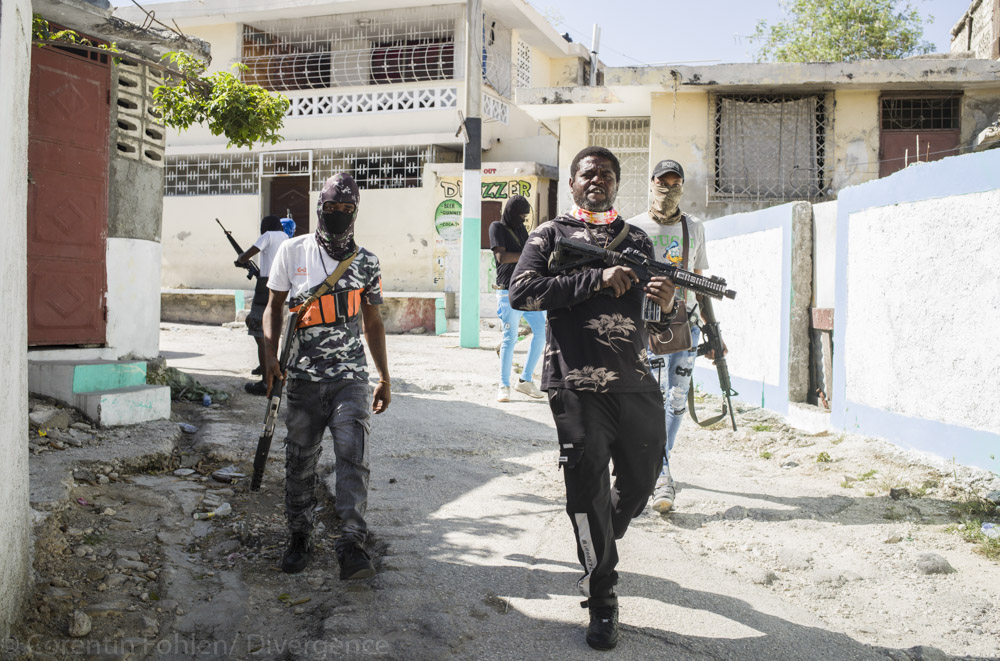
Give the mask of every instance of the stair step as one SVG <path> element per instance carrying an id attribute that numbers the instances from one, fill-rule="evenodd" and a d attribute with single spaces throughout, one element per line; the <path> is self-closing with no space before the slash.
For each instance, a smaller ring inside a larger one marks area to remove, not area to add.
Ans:
<path id="1" fill-rule="evenodd" d="M 171 396 L 169 386 L 141 385 L 96 392 L 77 394 L 70 403 L 82 411 L 91 419 L 103 427 L 134 424 L 169 418 L 171 409 Z"/>
<path id="2" fill-rule="evenodd" d="M 94 360 L 92 361 L 29 361 L 29 387 L 31 391 L 67 401 L 77 394 L 92 392 L 108 391 L 146 384 L 146 361 L 110 361 Z"/>

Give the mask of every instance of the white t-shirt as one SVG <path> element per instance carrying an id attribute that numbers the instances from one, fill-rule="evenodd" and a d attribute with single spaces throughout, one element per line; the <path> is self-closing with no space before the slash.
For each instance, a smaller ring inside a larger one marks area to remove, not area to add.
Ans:
<path id="1" fill-rule="evenodd" d="M 253 244 L 260 252 L 260 269 L 262 277 L 269 277 L 272 265 L 279 246 L 283 243 L 288 240 L 288 236 L 282 231 L 268 231 L 261 235 Z"/>
<path id="2" fill-rule="evenodd" d="M 626 221 L 631 225 L 644 230 L 652 241 L 656 260 L 680 268 L 683 255 L 682 248 L 683 230 L 680 222 L 669 225 L 662 225 L 654 221 L 646 211 Z M 704 270 L 709 268 L 705 244 L 704 228 L 702 222 L 688 214 L 689 244 L 687 271 Z M 694 304 L 694 295 L 689 290 L 687 300 L 689 308 Z"/>

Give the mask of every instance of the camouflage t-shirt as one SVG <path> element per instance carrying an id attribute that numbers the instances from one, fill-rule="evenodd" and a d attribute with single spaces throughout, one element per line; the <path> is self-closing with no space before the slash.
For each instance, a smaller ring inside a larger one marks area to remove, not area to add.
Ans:
<path id="1" fill-rule="evenodd" d="M 305 310 L 290 353 L 288 378 L 316 381 L 336 381 L 344 379 L 367 381 L 368 377 L 365 353 L 361 340 L 361 302 L 376 306 L 383 302 L 379 259 L 367 249 L 359 248 L 357 256 L 332 290 L 339 302 L 325 296 Z M 280 247 L 272 265 L 268 288 L 289 293 L 289 308 L 300 306 L 340 264 L 317 245 L 314 235 L 310 234 L 286 241 Z"/>

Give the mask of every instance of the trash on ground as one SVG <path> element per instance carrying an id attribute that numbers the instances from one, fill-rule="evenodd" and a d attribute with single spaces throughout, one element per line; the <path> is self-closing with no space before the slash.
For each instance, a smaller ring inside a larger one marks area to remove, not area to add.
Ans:
<path id="1" fill-rule="evenodd" d="M 220 518 L 229 516 L 232 512 L 232 507 L 228 502 L 221 505 L 210 512 L 197 512 L 193 514 L 193 518 L 197 520 L 205 520 L 218 517 Z"/>
<path id="2" fill-rule="evenodd" d="M 230 483 L 248 476 L 244 473 L 240 472 L 235 465 L 229 465 L 212 473 L 213 479 L 225 483 Z"/>
<path id="3" fill-rule="evenodd" d="M 197 427 L 188 423 L 178 423 L 180 429 L 185 433 L 189 434 L 193 434 L 199 431 Z"/>

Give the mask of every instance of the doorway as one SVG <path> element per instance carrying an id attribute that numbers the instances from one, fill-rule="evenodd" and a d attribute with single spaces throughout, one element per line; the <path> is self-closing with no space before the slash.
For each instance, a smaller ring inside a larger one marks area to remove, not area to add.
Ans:
<path id="1" fill-rule="evenodd" d="M 269 196 L 269 214 L 278 216 L 279 218 L 290 217 L 294 220 L 296 225 L 295 236 L 307 234 L 311 231 L 311 217 L 309 199 L 310 176 L 305 174 L 300 176 L 280 176 L 270 177 Z"/>
<path id="2" fill-rule="evenodd" d="M 32 48 L 29 102 L 28 196 L 27 207 L 27 306 L 29 346 L 76 345 L 103 345 L 106 341 L 106 251 L 108 196 L 110 63 L 108 56 L 78 50 L 69 52 L 53 47 Z"/>

